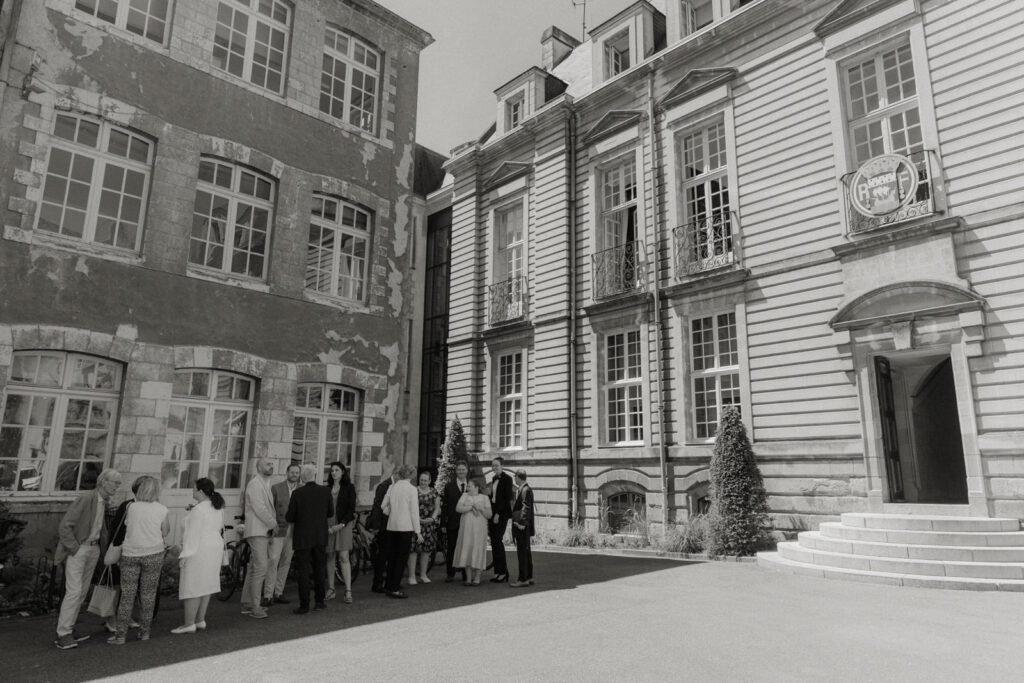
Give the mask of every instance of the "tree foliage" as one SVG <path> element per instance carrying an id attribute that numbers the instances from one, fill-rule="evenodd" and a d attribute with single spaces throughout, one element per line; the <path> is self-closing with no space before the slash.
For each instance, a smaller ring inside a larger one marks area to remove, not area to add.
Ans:
<path id="1" fill-rule="evenodd" d="M 710 474 L 712 504 L 708 543 L 708 554 L 713 557 L 723 555 L 752 555 L 765 545 L 769 523 L 767 497 L 762 477 L 738 409 L 734 407 L 727 407 L 722 414 L 711 463 Z"/>
<path id="2" fill-rule="evenodd" d="M 17 554 L 23 544 L 23 540 L 19 536 L 24 527 L 26 522 L 14 516 L 8 504 L 0 499 L 0 564 L 6 563 L 8 559 Z"/>
<path id="3" fill-rule="evenodd" d="M 460 460 L 468 461 L 468 450 L 460 418 L 456 416 L 449 425 L 448 432 L 440 450 L 441 455 L 438 467 L 438 474 L 434 485 L 437 492 L 442 495 L 447 482 L 454 480 L 456 463 Z"/>

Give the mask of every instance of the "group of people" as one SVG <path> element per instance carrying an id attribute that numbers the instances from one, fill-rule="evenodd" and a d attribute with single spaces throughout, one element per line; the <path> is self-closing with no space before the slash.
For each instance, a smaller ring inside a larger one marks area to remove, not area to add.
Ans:
<path id="1" fill-rule="evenodd" d="M 534 498 L 524 470 L 516 471 L 515 481 L 504 469 L 501 457 L 492 460 L 493 479 L 487 484 L 482 477 L 470 478 L 467 462 L 456 463 L 455 476 L 438 495 L 429 472 L 402 465 L 378 484 L 366 528 L 376 531 L 379 551 L 375 560 L 372 590 L 396 598 L 408 597 L 401 587 L 405 575 L 409 585 L 430 582 L 426 571 L 444 531 L 447 538 L 445 582 L 452 582 L 460 570 L 464 585 L 477 587 L 487 566 L 488 540 L 493 556 L 493 583 L 508 582 L 509 573 L 503 539 L 510 521 L 518 559 L 518 578 L 509 585 L 522 588 L 534 584 L 530 540 L 534 533 Z M 321 609 L 342 590 L 344 603 L 352 603 L 350 554 L 356 520 L 356 492 L 344 463 L 331 463 L 325 485 L 316 484 L 316 466 L 289 464 L 284 480 L 272 485 L 273 461 L 260 459 L 244 493 L 244 525 L 238 526 L 250 549 L 250 561 L 242 593 L 242 614 L 258 619 L 267 618 L 269 605 L 290 603 L 283 593 L 289 569 L 294 561 L 298 588 L 297 615 Z M 136 628 L 139 641 L 149 639 L 170 532 L 167 508 L 159 502 L 160 482 L 154 477 L 140 476 L 132 484 L 133 497 L 115 508 L 111 503 L 122 484 L 122 476 L 111 468 L 100 473 L 95 489 L 84 493 L 73 503 L 60 522 L 56 563 L 65 562 L 65 593 L 58 618 L 56 647 L 70 650 L 89 637 L 74 630 L 98 562 L 102 560 L 121 589 L 116 613 L 107 618 L 108 644 L 124 645 L 130 628 Z M 220 572 L 224 547 L 224 500 L 210 479 L 200 478 L 192 494 L 196 502 L 182 520 L 179 589 L 185 619 L 170 632 L 179 636 L 204 630 L 210 597 L 220 590 Z M 343 586 L 336 586 L 335 564 L 339 567 Z"/>

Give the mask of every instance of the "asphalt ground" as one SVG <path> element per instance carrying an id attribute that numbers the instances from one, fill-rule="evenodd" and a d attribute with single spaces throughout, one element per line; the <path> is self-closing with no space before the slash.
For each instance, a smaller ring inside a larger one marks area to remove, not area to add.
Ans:
<path id="1" fill-rule="evenodd" d="M 76 649 L 62 652 L 53 647 L 55 617 L 0 622 L 0 681 L 75 681 L 105 678 L 128 681 L 438 681 L 930 681 L 1024 681 L 1024 595 L 889 587 L 787 575 L 739 563 L 685 563 L 659 559 L 537 552 L 535 558 L 537 585 L 523 590 L 487 583 L 475 588 L 443 583 L 436 568 L 432 584 L 408 587 L 409 600 L 395 600 L 371 593 L 365 576 L 356 581 L 353 606 L 333 600 L 326 611 L 294 616 L 289 605 L 272 607 L 268 620 L 240 616 L 237 594 L 229 603 L 212 603 L 206 633 L 176 637 L 167 631 L 180 623 L 182 609 L 172 600 L 164 600 L 150 640 L 117 647 L 106 644 L 98 618 L 84 614 L 79 628 L 95 635 Z"/>

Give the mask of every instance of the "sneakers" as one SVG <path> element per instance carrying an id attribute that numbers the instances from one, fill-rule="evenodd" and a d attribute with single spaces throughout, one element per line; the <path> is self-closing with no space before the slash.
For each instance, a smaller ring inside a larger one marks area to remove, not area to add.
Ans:
<path id="1" fill-rule="evenodd" d="M 107 643 L 113 645 L 124 645 L 126 641 L 125 642 L 125 637 L 116 635 L 114 635 L 107 639 Z"/>
<path id="2" fill-rule="evenodd" d="M 241 615 L 250 615 L 253 611 L 253 606 L 246 604 L 241 605 Z"/>
<path id="3" fill-rule="evenodd" d="M 78 647 L 78 643 L 72 634 L 66 634 L 58 637 L 54 642 L 55 646 L 59 649 L 66 650 L 76 648 Z"/>
<path id="4" fill-rule="evenodd" d="M 251 610 L 248 615 L 252 618 L 257 619 L 264 619 L 269 617 L 269 615 L 264 608 L 260 608 L 259 610 L 255 609 Z"/>

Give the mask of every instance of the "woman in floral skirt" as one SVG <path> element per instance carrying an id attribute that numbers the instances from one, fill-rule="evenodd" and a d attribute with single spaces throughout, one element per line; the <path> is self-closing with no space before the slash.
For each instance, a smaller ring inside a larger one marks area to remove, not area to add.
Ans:
<path id="1" fill-rule="evenodd" d="M 419 582 L 430 583 L 427 573 L 430 558 L 436 549 L 437 541 L 437 524 L 440 514 L 440 498 L 431 483 L 431 475 L 429 470 L 424 470 L 419 473 L 418 490 L 419 514 L 422 538 L 422 542 L 414 542 L 413 550 L 409 557 L 408 566 L 409 585 L 417 585 L 416 565 L 419 565 Z"/>

